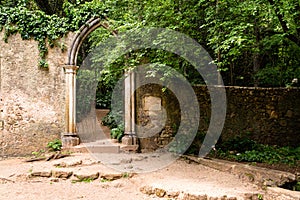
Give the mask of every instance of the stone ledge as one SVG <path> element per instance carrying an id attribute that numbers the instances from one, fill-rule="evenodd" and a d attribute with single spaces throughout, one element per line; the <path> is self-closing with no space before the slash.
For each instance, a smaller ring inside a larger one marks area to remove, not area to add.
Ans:
<path id="1" fill-rule="evenodd" d="M 239 197 L 223 195 L 216 197 L 218 196 L 209 196 L 206 194 L 193 194 L 188 192 L 178 191 L 169 191 L 161 188 L 149 186 L 144 186 L 139 189 L 141 193 L 151 196 L 155 196 L 159 198 L 169 199 L 184 200 L 236 200 L 241 198 Z M 245 200 L 252 200 L 257 199 L 258 194 L 252 194 L 248 193 L 243 195 L 245 197 L 241 197 Z"/>
<path id="2" fill-rule="evenodd" d="M 270 187 L 267 189 L 267 193 L 265 197 L 266 200 L 270 199 L 271 200 L 275 199 L 278 200 L 299 200 L 300 198 L 300 192 L 294 191 L 292 191 L 276 187 Z"/>
<path id="3" fill-rule="evenodd" d="M 185 156 L 185 158 L 214 169 L 230 173 L 239 176 L 239 178 L 252 182 L 261 186 L 273 186 L 271 187 L 280 186 L 284 184 L 284 183 L 296 181 L 297 177 L 294 174 L 287 172 L 259 167 L 240 163 L 216 159 L 211 159 L 201 158 L 190 156 Z"/>

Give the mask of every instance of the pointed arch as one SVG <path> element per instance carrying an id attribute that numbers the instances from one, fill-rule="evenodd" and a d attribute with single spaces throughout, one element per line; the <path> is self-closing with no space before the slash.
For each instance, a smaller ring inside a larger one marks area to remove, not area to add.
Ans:
<path id="1" fill-rule="evenodd" d="M 117 35 L 117 32 L 114 30 L 110 30 L 109 27 L 108 23 L 106 23 L 103 19 L 97 18 L 92 18 L 86 22 L 78 31 L 78 32 L 74 37 L 72 41 L 71 45 L 68 51 L 68 60 L 66 64 L 69 65 L 77 66 L 77 58 L 79 50 L 83 42 L 88 35 L 97 28 L 101 26 L 108 30 L 115 36 Z"/>
<path id="2" fill-rule="evenodd" d="M 97 28 L 101 26 L 110 31 L 112 35 L 116 36 L 117 34 L 116 30 L 111 30 L 108 23 L 104 20 L 100 18 L 92 18 L 82 25 L 74 37 L 68 51 L 68 55 L 67 62 L 63 67 L 64 67 L 66 81 L 65 82 L 66 86 L 65 101 L 66 99 L 65 110 L 65 131 L 62 135 L 62 143 L 64 148 L 75 146 L 80 143 L 80 139 L 77 134 L 76 125 L 76 73 L 79 67 L 77 65 L 77 58 L 79 50 L 87 36 L 93 31 Z"/>

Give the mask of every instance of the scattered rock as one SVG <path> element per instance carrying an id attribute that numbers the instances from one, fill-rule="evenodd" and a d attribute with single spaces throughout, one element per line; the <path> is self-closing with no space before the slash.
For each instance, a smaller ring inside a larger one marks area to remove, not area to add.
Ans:
<path id="1" fill-rule="evenodd" d="M 123 177 L 123 174 L 119 173 L 115 173 L 117 174 L 101 174 L 101 178 L 111 181 L 119 179 Z"/>
<path id="2" fill-rule="evenodd" d="M 195 195 L 187 193 L 180 193 L 180 195 L 178 197 L 179 200 L 205 200 L 209 199 L 207 197 L 207 195 Z"/>
<path id="3" fill-rule="evenodd" d="M 70 177 L 73 173 L 74 172 L 60 171 L 52 171 L 52 176 L 55 178 L 65 178 L 66 179 Z"/>
<path id="4" fill-rule="evenodd" d="M 60 163 L 58 163 L 53 165 L 53 166 L 58 167 L 62 167 L 63 168 L 67 167 L 67 164 L 64 162 Z"/>
<path id="5" fill-rule="evenodd" d="M 140 192 L 144 193 L 142 194 L 153 195 L 155 192 L 152 187 L 148 186 L 144 186 L 140 188 Z"/>
<path id="6" fill-rule="evenodd" d="M 155 188 L 154 191 L 156 196 L 160 197 L 164 197 L 166 193 L 166 191 L 164 190 L 159 188 Z"/>
<path id="7" fill-rule="evenodd" d="M 140 192 L 147 195 L 155 195 L 160 198 L 168 198 L 182 200 L 237 200 L 237 198 L 235 197 L 228 197 L 225 195 L 221 197 L 210 197 L 205 194 L 193 194 L 182 192 L 176 191 L 178 192 L 172 191 L 167 191 L 163 189 L 159 188 L 154 188 L 150 186 L 144 186 L 140 188 Z M 251 194 L 251 199 L 253 196 L 253 194 Z M 248 198 L 246 195 L 245 198 Z"/>
<path id="8" fill-rule="evenodd" d="M 82 165 L 83 161 L 82 163 L 82 160 L 72 163 L 69 164 L 64 162 L 58 163 L 53 165 L 56 167 L 63 167 L 64 168 L 73 167 L 77 166 Z"/>
<path id="9" fill-rule="evenodd" d="M 45 156 L 37 157 L 36 159 L 36 157 L 25 160 L 25 162 L 32 162 L 45 160 L 48 161 L 56 159 L 58 159 L 63 158 L 71 155 L 67 154 L 62 154 L 61 152 L 57 152 L 55 153 L 54 153 L 46 157 Z"/>
<path id="10" fill-rule="evenodd" d="M 32 172 L 30 175 L 30 177 L 44 177 L 48 178 L 51 177 L 52 173 L 51 171 L 49 172 Z"/>
<path id="11" fill-rule="evenodd" d="M 170 198 L 177 198 L 179 196 L 180 192 L 179 191 L 177 192 L 167 192 L 167 195 L 166 193 L 165 197 Z"/>
<path id="12" fill-rule="evenodd" d="M 95 180 L 99 178 L 99 172 L 95 173 L 97 174 L 85 175 L 74 174 L 74 175 L 78 180 L 79 181 L 91 180 Z"/>

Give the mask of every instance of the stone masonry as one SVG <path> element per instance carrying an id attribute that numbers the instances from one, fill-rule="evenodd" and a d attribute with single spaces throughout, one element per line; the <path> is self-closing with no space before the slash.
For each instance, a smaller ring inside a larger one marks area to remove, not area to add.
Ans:
<path id="1" fill-rule="evenodd" d="M 292 146 L 297 147 L 300 142 L 300 88 L 265 88 L 243 87 L 230 87 L 226 87 L 227 103 L 227 112 L 224 127 L 219 141 L 224 141 L 237 136 L 250 138 L 260 143 L 283 146 Z M 172 93 L 168 94 L 161 91 L 161 87 L 154 85 L 149 85 L 146 87 L 142 87 L 137 92 L 139 97 L 137 100 L 137 124 L 145 127 L 152 124 L 146 109 L 143 106 L 143 99 L 147 96 L 154 96 L 162 98 L 162 106 L 166 111 L 166 125 L 150 138 L 140 140 L 140 144 L 142 148 L 156 150 L 154 149 L 168 144 L 173 138 L 176 133 L 175 128 L 180 125 L 180 109 L 177 99 Z M 194 86 L 193 88 L 198 99 L 200 110 L 199 133 L 206 134 L 210 121 L 211 113 L 211 107 L 210 96 L 206 86 Z M 194 142 L 199 146 L 199 140 Z"/>
<path id="2" fill-rule="evenodd" d="M 39 69 L 38 64 L 39 59 L 38 43 L 33 40 L 22 40 L 19 34 L 8 37 L 8 43 L 3 42 L 4 34 L 3 30 L 0 34 L 0 82 L 1 112 L 0 119 L 5 125 L 0 130 L 0 155 L 16 155 L 29 154 L 33 151 L 37 151 L 45 147 L 48 142 L 60 136 L 64 129 L 65 95 L 65 75 L 62 66 L 67 61 L 67 51 L 62 52 L 61 48 L 49 48 L 47 59 L 49 66 L 49 70 Z M 69 36 L 58 41 L 67 47 L 71 44 L 72 34 L 67 35 Z"/>

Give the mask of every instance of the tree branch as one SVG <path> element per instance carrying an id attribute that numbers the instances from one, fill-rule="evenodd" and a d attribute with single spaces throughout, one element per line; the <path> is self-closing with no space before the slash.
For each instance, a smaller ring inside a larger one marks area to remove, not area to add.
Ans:
<path id="1" fill-rule="evenodd" d="M 284 19 L 284 18 L 283 14 L 281 14 L 278 6 L 276 6 L 274 0 L 268 0 L 268 1 L 273 8 L 274 8 L 275 14 L 276 14 L 278 18 L 284 33 L 288 34 L 286 35 L 286 39 L 287 38 L 296 44 L 300 47 L 300 38 L 299 38 L 295 35 L 289 33 L 289 29 L 287 25 L 287 23 Z"/>

